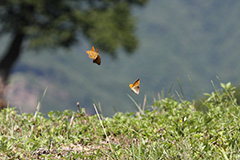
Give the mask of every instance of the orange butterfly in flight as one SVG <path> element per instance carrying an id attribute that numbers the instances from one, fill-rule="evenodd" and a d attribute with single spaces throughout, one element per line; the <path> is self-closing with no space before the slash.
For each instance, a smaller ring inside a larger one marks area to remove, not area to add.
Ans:
<path id="1" fill-rule="evenodd" d="M 131 89 L 135 94 L 139 94 L 140 90 L 140 86 L 139 88 L 140 83 L 140 79 L 137 79 L 133 84 L 129 84 L 129 86 Z"/>
<path id="2" fill-rule="evenodd" d="M 89 58 L 93 59 L 93 63 L 95 63 L 99 65 L 101 64 L 101 59 L 98 53 L 99 49 L 98 47 L 95 53 L 95 49 L 93 45 L 91 51 L 86 51 L 87 55 L 88 53 Z"/>

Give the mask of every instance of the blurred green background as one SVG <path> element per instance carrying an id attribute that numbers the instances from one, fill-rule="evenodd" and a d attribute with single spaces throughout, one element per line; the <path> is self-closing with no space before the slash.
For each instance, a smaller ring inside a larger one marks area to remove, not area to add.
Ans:
<path id="1" fill-rule="evenodd" d="M 132 55 L 126 54 L 124 50 L 119 48 L 115 57 L 111 57 L 100 50 L 99 53 L 103 62 L 100 66 L 93 64 L 91 59 L 89 59 L 85 51 L 91 49 L 92 44 L 80 36 L 81 42 L 68 50 L 61 49 L 36 51 L 25 49 L 24 53 L 13 69 L 7 88 L 5 97 L 12 106 L 19 108 L 24 112 L 35 112 L 37 101 L 41 101 L 41 107 L 40 111 L 46 113 L 52 110 L 64 110 L 66 109 L 77 110 L 76 102 L 86 109 L 88 114 L 95 114 L 92 103 L 100 103 L 104 115 L 110 116 L 114 114 L 114 110 L 124 112 L 131 112 L 137 110 L 133 103 L 126 94 L 130 95 L 135 99 L 137 103 L 142 103 L 145 94 L 150 105 L 153 103 L 152 99 L 163 90 L 167 94 L 172 85 L 171 94 L 181 93 L 178 78 L 180 82 L 185 99 L 196 99 L 204 93 L 214 90 L 212 86 L 211 81 L 218 87 L 219 81 L 217 77 L 224 83 L 230 81 L 234 84 L 238 85 L 240 76 L 239 75 L 240 59 L 239 55 L 240 47 L 240 1 L 234 0 L 227 1 L 221 0 L 216 1 L 202 0 L 189 1 L 185 0 L 178 1 L 174 0 L 161 1 L 155 0 L 151 0 L 143 7 L 131 9 L 136 19 L 136 34 L 139 41 L 139 45 L 136 51 Z M 140 95 L 136 95 L 128 88 L 129 83 L 133 83 L 137 78 L 141 78 Z M 9 36 L 3 36 L 0 41 L 1 45 L 0 52 L 2 53 L 9 41 Z M 47 87 L 47 92 L 42 101 L 41 96 Z"/>

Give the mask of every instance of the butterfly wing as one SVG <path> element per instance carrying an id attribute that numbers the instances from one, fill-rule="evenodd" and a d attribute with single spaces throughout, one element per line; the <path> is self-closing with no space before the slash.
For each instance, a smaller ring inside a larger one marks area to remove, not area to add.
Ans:
<path id="1" fill-rule="evenodd" d="M 133 83 L 135 84 L 129 84 L 129 86 L 131 89 L 135 94 L 139 94 L 140 90 L 140 86 L 139 88 L 140 83 L 140 79 L 138 79 Z"/>
<path id="2" fill-rule="evenodd" d="M 91 51 L 95 52 L 95 49 L 93 45 Z"/>
<path id="3" fill-rule="evenodd" d="M 93 51 L 86 51 L 87 55 L 88 53 L 89 58 L 93 59 L 94 61 L 97 57 L 98 55 L 99 54 Z"/>
<path id="4" fill-rule="evenodd" d="M 87 55 L 88 53 L 89 58 L 93 59 L 93 63 L 95 63 L 99 65 L 101 64 L 101 59 L 98 53 L 99 49 L 98 47 L 95 53 L 95 49 L 93 45 L 91 51 L 86 51 Z"/>
<path id="5" fill-rule="evenodd" d="M 140 84 L 140 79 L 138 79 L 134 82 L 133 86 L 139 86 Z"/>
<path id="6" fill-rule="evenodd" d="M 134 93 L 138 95 L 140 91 L 140 90 L 139 86 L 135 86 L 130 89 L 134 92 Z"/>
<path id="7" fill-rule="evenodd" d="M 101 59 L 99 55 L 96 57 L 97 58 L 93 60 L 93 63 L 95 63 L 99 65 L 101 64 Z"/>
<path id="8" fill-rule="evenodd" d="M 87 55 L 88 53 L 89 58 L 93 59 L 94 61 L 98 56 L 98 52 L 97 54 L 98 50 L 98 48 L 96 53 L 95 50 L 94 46 L 93 45 L 91 51 L 86 51 Z"/>

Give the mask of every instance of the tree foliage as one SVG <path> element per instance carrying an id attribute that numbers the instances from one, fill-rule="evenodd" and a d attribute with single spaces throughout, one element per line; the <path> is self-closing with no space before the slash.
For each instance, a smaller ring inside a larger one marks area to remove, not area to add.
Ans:
<path id="1" fill-rule="evenodd" d="M 133 51 L 137 45 L 137 40 L 134 34 L 135 24 L 134 18 L 131 15 L 131 7 L 136 5 L 141 6 L 145 4 L 147 0 L 87 0 L 83 1 L 77 0 L 40 0 L 36 1 L 30 0 L 0 0 L 0 13 L 1 27 L 0 29 L 2 33 L 23 33 L 28 41 L 31 47 L 37 48 L 46 47 L 69 47 L 79 40 L 79 36 L 85 36 L 94 45 L 98 46 L 103 50 L 109 53 L 114 53 L 118 47 L 122 47 L 129 52 Z"/>
<path id="2" fill-rule="evenodd" d="M 59 47 L 70 47 L 78 41 L 80 36 L 85 36 L 94 45 L 98 47 L 107 53 L 114 55 L 117 48 L 122 47 L 129 53 L 135 49 L 137 45 L 137 39 L 134 34 L 135 27 L 133 18 L 131 15 L 131 7 L 137 5 L 144 5 L 147 0 L 50 0 L 0 0 L 0 34 L 9 33 L 12 35 L 12 39 L 2 58 L 0 61 L 0 98 L 3 94 L 4 88 L 9 75 L 12 68 L 20 56 L 24 42 L 28 42 L 29 46 L 34 48 Z"/>

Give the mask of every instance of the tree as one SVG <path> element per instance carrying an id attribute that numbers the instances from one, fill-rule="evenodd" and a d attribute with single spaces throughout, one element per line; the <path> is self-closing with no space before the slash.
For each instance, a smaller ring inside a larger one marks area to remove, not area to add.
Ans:
<path id="1" fill-rule="evenodd" d="M 29 47 L 36 49 L 47 47 L 65 47 L 69 48 L 79 40 L 78 36 L 85 36 L 92 44 L 97 46 L 108 53 L 114 56 L 117 48 L 122 47 L 129 53 L 135 50 L 137 46 L 137 40 L 134 34 L 135 24 L 133 17 L 131 15 L 131 7 L 136 6 L 143 6 L 148 0 L 36 0 L 0 0 L 0 31 L 2 36 L 4 32 L 12 34 L 12 39 L 3 57 L 0 61 L 0 75 L 1 79 L 0 84 L 0 97 L 3 93 L 3 88 L 11 70 L 21 54 L 22 45 L 25 41 Z"/>

